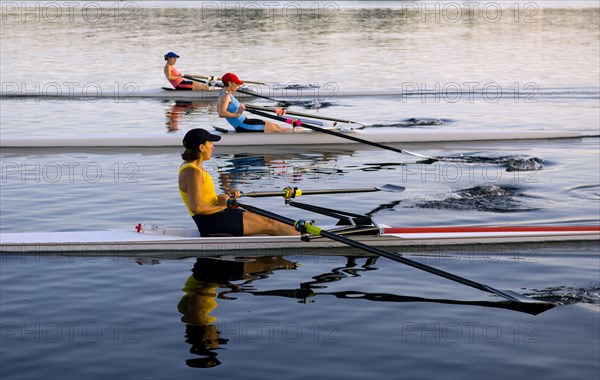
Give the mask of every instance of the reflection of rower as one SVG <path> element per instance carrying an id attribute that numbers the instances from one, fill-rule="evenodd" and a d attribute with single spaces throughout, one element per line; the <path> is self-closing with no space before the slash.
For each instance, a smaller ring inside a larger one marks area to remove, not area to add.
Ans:
<path id="1" fill-rule="evenodd" d="M 180 129 L 179 123 L 183 115 L 187 115 L 192 114 L 195 110 L 204 108 L 206 109 L 206 113 L 210 113 L 210 110 L 216 108 L 215 104 L 199 101 L 193 101 L 175 100 L 171 107 L 167 109 L 165 114 L 166 118 L 166 122 L 167 130 L 170 132 L 176 131 Z"/>
<path id="2" fill-rule="evenodd" d="M 198 258 L 192 270 L 192 274 L 187 280 L 183 289 L 184 294 L 178 305 L 178 309 L 182 316 L 181 320 L 186 324 L 186 343 L 191 344 L 190 353 L 203 357 L 187 360 L 186 364 L 191 367 L 204 368 L 212 367 L 221 364 L 215 351 L 222 345 L 227 344 L 228 340 L 220 337 L 220 333 L 215 324 L 217 318 L 211 315 L 217 306 L 217 298 L 227 299 L 226 293 L 235 292 L 242 286 L 255 280 L 266 278 L 275 270 L 284 269 L 295 269 L 297 264 L 278 256 L 276 257 L 262 257 L 256 258 L 251 261 L 230 261 L 213 258 Z M 248 280 L 241 285 L 231 283 L 238 280 Z M 218 288 L 229 288 L 225 291 L 218 292 Z"/>

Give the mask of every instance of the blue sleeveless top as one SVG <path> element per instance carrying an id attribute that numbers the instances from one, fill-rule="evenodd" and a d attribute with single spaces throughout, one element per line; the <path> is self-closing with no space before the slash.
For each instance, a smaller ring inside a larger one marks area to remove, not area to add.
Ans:
<path id="1" fill-rule="evenodd" d="M 230 96 L 231 100 L 226 110 L 231 113 L 237 113 L 240 103 L 233 95 L 229 94 L 228 95 Z M 233 127 L 236 128 L 240 126 L 246 118 L 245 116 L 241 115 L 240 116 L 231 118 L 226 118 L 227 122 Z M 226 94 L 223 90 L 220 94 L 221 97 L 225 94 Z"/>

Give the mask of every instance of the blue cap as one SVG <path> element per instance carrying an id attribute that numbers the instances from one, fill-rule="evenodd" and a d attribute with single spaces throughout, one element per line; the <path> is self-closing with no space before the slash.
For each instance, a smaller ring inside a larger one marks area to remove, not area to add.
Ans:
<path id="1" fill-rule="evenodd" d="M 164 57 L 165 59 L 174 57 L 176 58 L 180 58 L 176 53 L 172 52 L 168 52 Z"/>

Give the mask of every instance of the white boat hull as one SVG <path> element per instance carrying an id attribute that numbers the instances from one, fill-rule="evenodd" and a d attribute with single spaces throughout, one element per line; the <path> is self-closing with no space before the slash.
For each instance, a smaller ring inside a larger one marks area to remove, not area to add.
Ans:
<path id="1" fill-rule="evenodd" d="M 309 250 L 316 255 L 325 249 L 344 246 L 343 244 L 323 238 L 313 239 L 309 242 L 302 242 L 298 236 L 203 237 L 199 237 L 197 230 L 172 229 L 159 233 L 138 233 L 134 229 L 128 230 L 73 232 L 19 233 L 0 233 L 0 252 L 7 254 L 35 253 L 44 255 L 61 254 L 111 254 L 119 256 L 135 256 L 145 252 L 158 253 L 165 256 L 170 252 L 186 252 L 194 256 L 215 255 L 227 251 L 240 255 L 277 250 Z M 600 241 L 600 226 L 567 226 L 565 227 L 492 227 L 416 228 L 383 228 L 380 235 L 349 235 L 350 238 L 372 246 L 387 247 L 420 246 L 434 246 L 517 243 L 530 242 Z"/>
<path id="2" fill-rule="evenodd" d="M 42 93 L 33 91 L 7 91 L 0 93 L 0 98 L 19 98 L 68 100 L 77 99 L 116 99 L 123 101 L 130 99 L 188 100 L 193 101 L 207 101 L 214 102 L 218 97 L 219 90 L 204 91 L 182 90 L 168 90 L 160 88 L 152 89 L 130 89 L 117 91 L 108 89 L 101 91 L 88 92 L 68 91 L 47 91 Z M 292 102 L 299 101 L 331 102 L 343 97 L 368 97 L 397 96 L 403 99 L 412 96 L 420 96 L 420 93 L 404 93 L 392 90 L 370 91 L 342 91 L 335 87 L 325 89 L 315 88 L 279 89 L 262 86 L 252 86 L 245 89 L 255 92 L 259 95 Z M 255 98 L 254 96 L 237 91 L 236 98 Z"/>
<path id="3" fill-rule="evenodd" d="M 484 141 L 509 140 L 574 138 L 585 137 L 583 133 L 575 131 L 537 130 L 498 130 L 440 129 L 424 129 L 370 128 L 343 133 L 347 135 L 382 144 L 402 143 Z M 30 148 L 37 147 L 42 148 L 65 147 L 160 147 L 181 146 L 184 133 L 180 133 L 148 134 L 127 135 L 123 134 L 100 134 L 78 135 L 44 136 L 11 136 L 3 135 L 0 141 L 0 148 Z M 358 144 L 356 142 L 340 137 L 317 132 L 301 132 L 292 134 L 282 133 L 246 133 L 242 134 L 232 133 L 221 134 L 223 138 L 218 142 L 218 146 L 319 145 Z"/>

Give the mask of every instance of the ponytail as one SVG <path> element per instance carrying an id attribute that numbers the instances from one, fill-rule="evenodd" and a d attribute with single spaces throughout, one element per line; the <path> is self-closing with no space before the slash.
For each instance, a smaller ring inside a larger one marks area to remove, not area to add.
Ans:
<path id="1" fill-rule="evenodd" d="M 184 161 L 194 161 L 200 158 L 201 157 L 201 153 L 199 149 L 197 148 L 192 149 L 188 149 L 186 148 L 184 152 L 180 155 Z"/>

